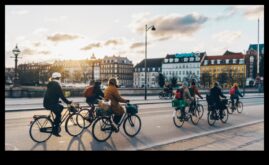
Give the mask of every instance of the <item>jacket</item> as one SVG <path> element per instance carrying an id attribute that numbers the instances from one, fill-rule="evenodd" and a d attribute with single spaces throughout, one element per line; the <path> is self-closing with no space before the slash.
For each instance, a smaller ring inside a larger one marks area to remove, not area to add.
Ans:
<path id="1" fill-rule="evenodd" d="M 95 88 L 94 86 L 93 92 L 93 96 L 87 97 L 86 100 L 87 103 L 96 104 L 97 104 L 99 98 L 100 100 L 102 96 L 103 97 L 104 97 L 104 93 L 103 92 L 100 88 L 100 86 L 96 86 Z"/>
<path id="2" fill-rule="evenodd" d="M 113 85 L 110 85 L 105 89 L 104 94 L 104 99 L 106 100 L 110 100 L 111 102 L 111 108 L 114 114 L 115 113 L 117 115 L 122 115 L 124 114 L 124 110 L 122 106 L 120 106 L 119 102 L 123 102 L 124 103 L 128 100 L 123 99 L 120 95 L 117 88 Z"/>
<path id="3" fill-rule="evenodd" d="M 47 85 L 47 92 L 46 90 L 45 95 L 43 101 L 43 106 L 48 109 L 49 109 L 50 106 L 57 104 L 59 104 L 59 99 L 61 98 L 66 104 L 70 104 L 71 102 L 72 101 L 68 101 L 64 95 L 61 87 L 58 83 L 59 82 L 54 81 L 50 81 Z"/>
<path id="4" fill-rule="evenodd" d="M 216 86 L 214 87 L 210 90 L 211 99 L 212 97 L 214 100 L 215 101 L 220 102 L 220 97 L 225 98 L 226 98 L 225 94 L 224 96 L 220 88 Z"/>

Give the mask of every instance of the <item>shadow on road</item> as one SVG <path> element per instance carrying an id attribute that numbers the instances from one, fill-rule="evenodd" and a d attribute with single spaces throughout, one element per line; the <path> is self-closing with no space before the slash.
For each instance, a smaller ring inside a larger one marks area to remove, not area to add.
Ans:
<path id="1" fill-rule="evenodd" d="M 86 150 L 85 146 L 82 141 L 81 138 L 83 136 L 80 135 L 76 137 L 73 137 L 69 143 L 68 148 L 67 146 L 67 150 L 75 150 L 73 149 L 78 150 Z M 78 144 L 75 143 L 76 141 L 77 143 Z"/>
<path id="2" fill-rule="evenodd" d="M 41 143 L 37 143 L 29 150 L 34 150 L 39 146 L 40 146 L 44 149 L 40 149 L 38 150 L 42 150 L 46 151 L 47 149 L 47 143 L 45 142 Z"/>

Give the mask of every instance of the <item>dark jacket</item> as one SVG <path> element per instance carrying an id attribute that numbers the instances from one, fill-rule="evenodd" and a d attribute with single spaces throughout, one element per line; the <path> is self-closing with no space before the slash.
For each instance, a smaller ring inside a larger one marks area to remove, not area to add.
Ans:
<path id="1" fill-rule="evenodd" d="M 59 104 L 59 98 L 61 98 L 66 104 L 70 104 L 71 102 L 72 101 L 68 101 L 65 97 L 62 90 L 60 84 L 59 86 L 58 82 L 54 81 L 50 81 L 47 86 L 47 90 L 44 97 L 43 102 L 43 106 L 48 109 L 48 108 L 52 106 L 52 105 Z"/>
<path id="2" fill-rule="evenodd" d="M 224 96 L 220 88 L 216 86 L 214 87 L 210 90 L 210 95 L 212 99 L 213 97 L 214 101 L 219 102 L 220 102 L 220 97 L 225 98 L 226 98 L 225 94 Z"/>
<path id="3" fill-rule="evenodd" d="M 99 99 L 103 99 L 101 98 L 104 97 L 104 94 L 100 87 L 100 85 L 95 85 L 93 91 L 93 96 L 88 97 L 86 98 L 86 102 L 92 104 L 97 104 Z"/>

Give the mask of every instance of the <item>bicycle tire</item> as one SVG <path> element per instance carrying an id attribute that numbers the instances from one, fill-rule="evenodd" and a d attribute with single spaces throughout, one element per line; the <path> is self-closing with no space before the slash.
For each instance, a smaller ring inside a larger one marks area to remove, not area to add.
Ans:
<path id="1" fill-rule="evenodd" d="M 52 135 L 53 123 L 51 119 L 47 117 L 39 117 L 35 119 L 31 124 L 29 131 L 30 136 L 32 140 L 38 143 L 44 142 L 48 140 Z M 41 135 L 46 135 L 48 136 L 44 136 L 44 138 L 40 140 L 40 139 L 37 138 L 35 134 L 33 128 L 35 125 L 36 123 L 38 127 L 37 129 L 40 129 L 36 131 L 39 133 L 42 133 L 41 131 L 42 128 L 44 128 L 44 130 L 43 134 Z M 40 119 L 41 120 L 44 119 L 45 121 L 41 123 Z M 47 129 L 48 129 L 46 132 L 45 130 Z M 49 131 L 49 129 L 50 129 L 52 130 Z"/>
<path id="2" fill-rule="evenodd" d="M 215 119 L 211 119 L 211 115 L 213 115 L 213 111 L 208 111 L 207 119 L 208 117 L 207 121 L 208 119 L 208 123 L 211 127 L 212 126 L 215 124 L 216 120 Z M 215 113 L 216 113 L 216 112 L 215 111 Z"/>
<path id="3" fill-rule="evenodd" d="M 177 110 L 173 113 L 175 113 L 173 116 L 173 121 L 175 126 L 179 128 L 181 128 L 182 127 L 184 123 L 184 119 L 179 119 L 179 118 L 181 115 L 181 111 L 179 110 Z M 177 123 L 178 122 L 180 123 Z"/>
<path id="4" fill-rule="evenodd" d="M 93 110 L 86 108 L 82 109 L 79 111 L 79 115 L 80 113 L 84 119 L 85 123 L 85 127 L 83 128 L 87 128 L 90 127 L 96 118 L 95 114 L 94 114 Z M 90 120 L 89 120 L 88 116 L 89 118 L 89 113 L 90 115 Z"/>
<path id="5" fill-rule="evenodd" d="M 222 123 L 226 123 L 228 119 L 229 116 L 228 109 L 224 109 L 222 113 L 223 113 L 224 116 L 221 120 Z"/>
<path id="6" fill-rule="evenodd" d="M 104 142 L 111 137 L 112 133 L 112 124 L 109 118 L 107 117 L 100 117 L 96 119 L 93 124 L 92 129 L 92 134 L 95 140 L 97 140 L 99 142 Z M 99 131 L 103 131 L 100 133 L 107 133 L 104 138 L 99 138 L 98 134 L 99 135 L 100 134 Z"/>
<path id="7" fill-rule="evenodd" d="M 138 115 L 134 114 L 135 115 L 130 115 L 124 120 L 123 127 L 125 134 L 131 137 L 134 137 L 135 136 L 140 132 L 142 124 L 141 121 L 140 117 Z M 137 125 L 138 123 L 138 128 L 136 129 L 134 133 L 130 133 L 130 132 L 126 130 L 128 130 L 128 126 L 130 125 L 132 127 L 133 127 L 132 125 Z M 135 117 L 137 119 L 137 123 L 135 119 Z M 130 124 L 128 125 L 126 124 Z"/>
<path id="8" fill-rule="evenodd" d="M 85 127 L 85 123 L 84 119 L 82 115 L 78 113 L 75 113 L 71 115 L 67 118 L 65 125 L 65 129 L 67 133 L 71 136 L 76 136 L 80 135 L 83 131 Z"/>
<path id="9" fill-rule="evenodd" d="M 237 107 L 237 111 L 238 113 L 242 113 L 243 109 L 243 103 L 240 101 L 239 100 Z"/>

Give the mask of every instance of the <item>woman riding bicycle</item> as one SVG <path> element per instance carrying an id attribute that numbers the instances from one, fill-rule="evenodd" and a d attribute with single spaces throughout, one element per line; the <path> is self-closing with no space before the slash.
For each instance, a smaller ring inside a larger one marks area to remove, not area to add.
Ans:
<path id="1" fill-rule="evenodd" d="M 230 90 L 230 98 L 232 102 L 232 106 L 234 109 L 234 101 L 236 98 L 236 107 L 238 104 L 239 100 L 239 96 L 242 97 L 243 97 L 243 96 L 240 91 L 238 87 L 238 84 L 236 83 L 234 83 L 232 88 Z"/>
<path id="2" fill-rule="evenodd" d="M 118 88 L 116 79 L 115 78 L 111 78 L 109 81 L 109 86 L 105 89 L 104 94 L 104 99 L 108 101 L 109 99 L 111 102 L 111 108 L 113 113 L 115 114 L 113 120 L 115 124 L 118 124 L 122 117 L 124 113 L 124 111 L 123 107 L 119 104 L 120 102 L 127 103 L 129 102 L 129 100 L 123 99 L 120 95 L 117 88 Z M 114 124 L 113 126 L 116 128 L 113 128 L 117 130 L 117 128 Z"/>

